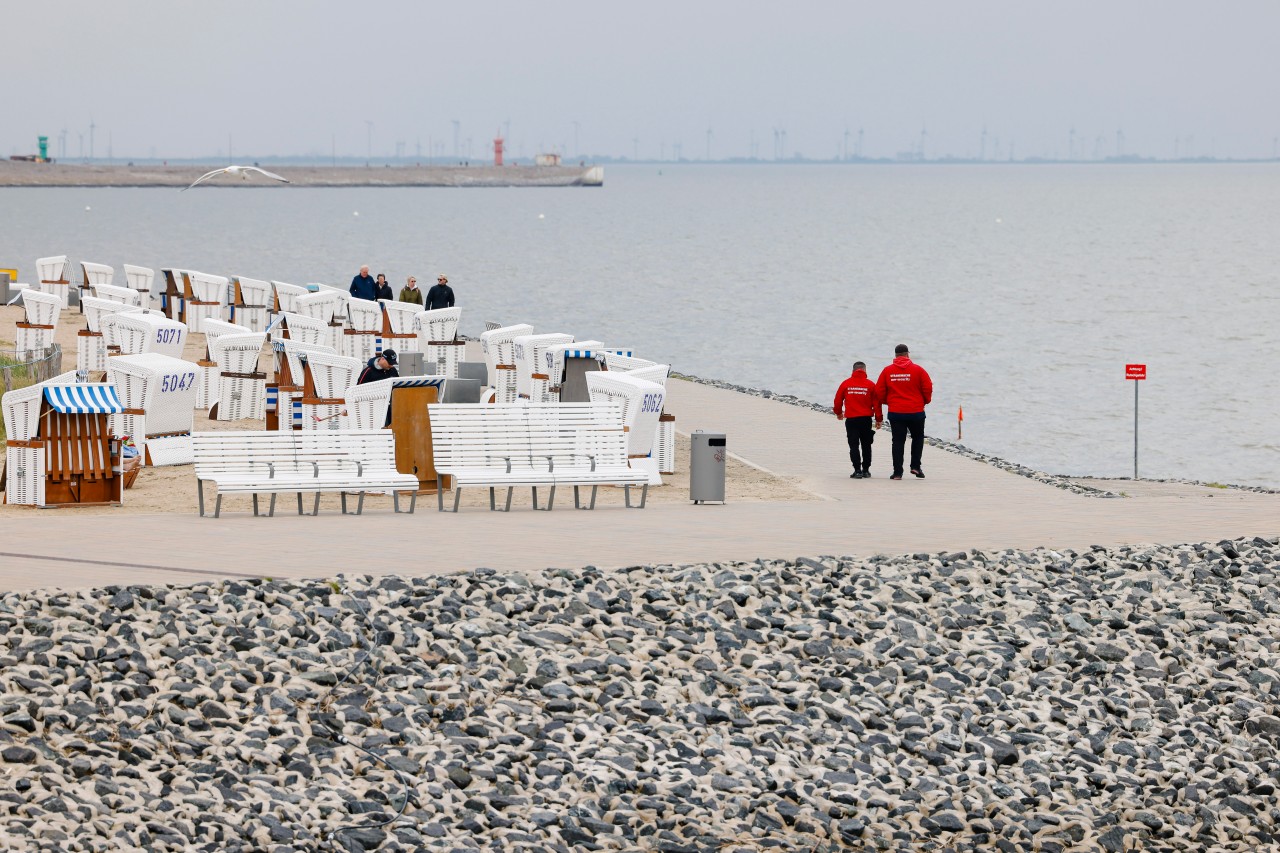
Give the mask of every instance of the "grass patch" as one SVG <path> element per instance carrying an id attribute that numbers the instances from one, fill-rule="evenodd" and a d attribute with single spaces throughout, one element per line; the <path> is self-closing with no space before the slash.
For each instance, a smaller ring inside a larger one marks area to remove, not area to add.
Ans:
<path id="1" fill-rule="evenodd" d="M 1209 482 L 1204 484 L 1206 487 L 1225 490 L 1229 488 L 1228 484 L 1224 484 L 1217 482 Z"/>

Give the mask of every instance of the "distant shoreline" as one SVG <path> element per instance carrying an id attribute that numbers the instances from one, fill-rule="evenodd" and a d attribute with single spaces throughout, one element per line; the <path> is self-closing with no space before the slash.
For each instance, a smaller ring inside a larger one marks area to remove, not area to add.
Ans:
<path id="1" fill-rule="evenodd" d="M 558 187 L 603 185 L 603 168 L 592 166 L 403 166 L 389 167 L 315 166 L 270 166 L 269 170 L 287 178 L 290 184 L 282 184 L 261 176 L 253 176 L 246 180 L 222 175 L 204 184 L 200 188 L 263 188 L 286 189 L 302 187 Z M 3 160 L 0 164 L 0 187 L 157 187 L 184 188 L 213 167 L 202 165 L 95 165 L 26 162 Z"/>

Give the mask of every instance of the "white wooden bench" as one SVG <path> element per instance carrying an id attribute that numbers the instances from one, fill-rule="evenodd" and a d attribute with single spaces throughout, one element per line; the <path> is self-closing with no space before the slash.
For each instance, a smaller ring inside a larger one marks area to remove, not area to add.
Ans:
<path id="1" fill-rule="evenodd" d="M 615 404 L 573 403 L 505 406 L 437 404 L 428 407 L 431 422 L 433 455 L 437 474 L 447 477 L 454 494 L 453 511 L 457 513 L 462 487 L 489 488 L 491 510 L 496 510 L 495 489 L 508 489 L 504 511 L 510 511 L 514 488 L 531 487 L 534 509 L 552 510 L 556 487 L 573 486 L 576 508 L 594 509 L 599 485 L 623 486 L 626 506 L 632 507 L 630 487 L 634 485 L 644 488 L 637 508 L 643 508 L 647 499 L 648 478 L 645 472 L 633 470 L 628 465 L 626 432 L 621 420 L 621 408 Z M 550 487 L 546 507 L 538 506 L 538 487 Z M 581 504 L 579 488 L 592 487 L 590 504 Z M 444 511 L 444 485 L 437 491 L 439 511 Z"/>
<path id="2" fill-rule="evenodd" d="M 396 471 L 394 437 L 389 430 L 367 431 L 226 431 L 194 433 L 192 437 L 200 517 L 206 517 L 204 488 L 206 481 L 216 487 L 217 497 L 213 518 L 219 518 L 223 494 L 244 493 L 252 494 L 254 516 L 259 514 L 258 495 L 271 494 L 269 514 L 273 516 L 278 493 L 296 493 L 299 515 L 303 514 L 303 493 L 316 495 L 312 515 L 318 515 L 320 495 L 326 492 L 340 493 L 343 514 L 347 514 L 347 496 L 359 495 L 355 514 L 361 514 L 366 492 L 391 491 L 395 512 L 400 513 L 399 491 L 411 492 L 408 514 L 414 511 L 419 483 L 416 476 Z"/>

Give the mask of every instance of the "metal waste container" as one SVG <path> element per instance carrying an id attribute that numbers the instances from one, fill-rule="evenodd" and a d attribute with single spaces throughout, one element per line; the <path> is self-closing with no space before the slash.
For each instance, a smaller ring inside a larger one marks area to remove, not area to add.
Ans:
<path id="1" fill-rule="evenodd" d="M 724 434 L 696 431 L 691 434 L 690 482 L 690 498 L 696 504 L 708 501 L 725 502 L 725 468 L 727 452 L 726 439 Z"/>

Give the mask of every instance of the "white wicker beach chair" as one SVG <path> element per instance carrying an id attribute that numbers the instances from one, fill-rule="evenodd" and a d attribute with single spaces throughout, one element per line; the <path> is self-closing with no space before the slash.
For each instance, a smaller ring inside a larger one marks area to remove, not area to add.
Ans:
<path id="1" fill-rule="evenodd" d="M 234 276 L 231 279 L 234 286 L 234 298 L 232 314 L 232 320 L 254 332 L 266 332 L 268 309 L 273 298 L 271 282 L 246 277 Z"/>
<path id="2" fill-rule="evenodd" d="M 197 378 L 196 364 L 170 356 L 152 352 L 142 354 L 117 356 L 108 360 L 108 379 L 116 388 L 125 412 L 111 416 L 111 427 L 113 436 L 131 435 L 143 456 L 144 464 L 161 466 L 188 464 L 193 461 L 190 434 L 193 426 Z M 133 315 L 113 315 L 118 318 Z"/>
<path id="3" fill-rule="evenodd" d="M 302 414 L 301 403 L 306 387 L 306 374 L 305 363 L 309 353 L 318 352 L 328 355 L 339 355 L 332 347 L 291 339 L 272 340 L 275 367 L 273 383 L 267 389 L 267 408 L 269 412 L 274 402 L 278 429 L 284 430 L 302 428 Z M 315 323 L 310 318 L 300 318 Z M 275 391 L 274 401 L 271 396 Z"/>
<path id="4" fill-rule="evenodd" d="M 397 378 L 391 378 L 349 387 L 344 395 L 346 417 L 342 419 L 342 429 L 372 430 L 382 429 L 387 420 L 392 391 Z"/>
<path id="5" fill-rule="evenodd" d="M 128 286 L 141 294 L 141 301 L 144 306 L 149 304 L 155 274 L 153 269 L 136 265 L 122 264 Z"/>
<path id="6" fill-rule="evenodd" d="M 275 303 L 274 308 L 277 313 L 297 313 L 297 299 L 308 294 L 308 290 L 304 287 L 279 281 L 269 281 L 275 293 Z"/>
<path id="7" fill-rule="evenodd" d="M 350 298 L 348 293 L 332 288 L 325 287 L 316 292 L 300 296 L 296 301 L 297 313 L 321 322 L 328 330 L 323 343 L 341 352 L 343 348 L 342 339 Z"/>
<path id="8" fill-rule="evenodd" d="M 16 348 L 19 353 L 37 353 L 42 354 L 53 344 L 61 309 L 65 307 L 62 297 L 55 293 L 49 293 L 28 288 L 20 292 L 24 310 L 24 320 L 16 323 Z"/>
<path id="9" fill-rule="evenodd" d="M 632 356 L 623 355 L 617 352 L 602 352 L 598 357 L 606 370 L 628 372 L 639 368 L 653 366 L 656 362 Z"/>
<path id="10" fill-rule="evenodd" d="M 7 440 L 5 457 L 6 475 L 5 482 L 6 502 L 11 504 L 30 505 L 43 505 L 45 501 L 46 448 L 43 443 L 32 441 L 38 434 L 43 388 L 39 384 L 6 392 L 0 400 Z"/>
<path id="11" fill-rule="evenodd" d="M 415 319 L 418 314 L 424 313 L 418 305 L 394 300 L 379 300 L 383 310 L 383 318 L 382 335 L 384 348 L 393 348 L 400 352 L 417 352 L 421 351 L 415 326 Z"/>
<path id="12" fill-rule="evenodd" d="M 196 397 L 196 409 L 210 409 L 218 397 L 220 368 L 215 352 L 216 341 L 222 336 L 243 334 L 251 332 L 247 327 L 218 319 L 206 318 L 203 322 L 206 345 L 205 356 L 198 361 L 199 384 Z"/>
<path id="13" fill-rule="evenodd" d="M 657 429 L 665 398 L 665 389 L 659 384 L 638 378 L 628 373 L 603 371 L 587 374 L 585 378 L 592 402 L 612 402 L 620 404 L 623 410 L 623 422 L 628 431 L 628 454 L 631 467 L 648 472 L 650 485 L 661 485 L 657 462 L 652 456 Z"/>
<path id="14" fill-rule="evenodd" d="M 338 351 L 333 344 L 329 326 L 319 320 L 299 314 L 285 313 L 280 316 L 273 328 L 273 340 L 286 339 L 315 346 L 321 346 Z"/>
<path id="15" fill-rule="evenodd" d="M 127 287 L 122 287 L 106 283 L 100 283 L 90 286 L 90 292 L 94 298 L 119 302 L 123 304 L 135 306 L 140 308 L 144 307 L 143 302 L 143 296 L 140 292 Z"/>
<path id="16" fill-rule="evenodd" d="M 306 394 L 301 398 L 302 430 L 331 429 L 340 429 L 345 394 L 355 382 L 363 363 L 353 358 L 313 351 L 307 353 L 305 362 Z"/>
<path id="17" fill-rule="evenodd" d="M 122 313 L 136 313 L 142 310 L 138 306 L 87 296 L 82 299 L 82 307 L 86 320 L 87 328 L 77 331 L 77 370 L 94 371 L 104 371 L 108 348 L 102 325 L 102 319 L 109 314 Z"/>
<path id="18" fill-rule="evenodd" d="M 495 403 L 500 404 L 510 404 L 518 401 L 517 380 L 518 371 L 515 363 L 514 342 L 517 337 L 531 335 L 535 332 L 533 326 L 526 324 L 517 324 L 483 332 L 481 336 L 481 347 L 485 359 L 489 386 L 495 391 Z"/>
<path id="19" fill-rule="evenodd" d="M 86 295 L 86 291 L 93 293 L 93 288 L 99 285 L 111 285 L 114 277 L 114 271 L 111 265 L 82 261 L 81 266 L 82 271 L 81 300 Z"/>
<path id="20" fill-rule="evenodd" d="M 198 272 L 191 272 L 188 276 L 192 295 L 187 299 L 186 310 L 186 322 L 192 332 L 202 333 L 205 319 L 222 319 L 224 308 L 228 304 L 227 296 L 229 280 L 225 277 Z"/>
<path id="21" fill-rule="evenodd" d="M 574 339 L 572 335 L 561 333 L 547 333 L 549 334 L 523 335 L 515 338 L 513 342 L 514 357 L 517 368 L 517 393 L 519 397 L 537 403 L 550 402 L 550 386 L 549 375 L 544 372 L 543 354 L 550 347 L 572 343 Z"/>
<path id="22" fill-rule="evenodd" d="M 419 351 L 424 352 L 424 367 L 427 373 L 454 378 L 458 376 L 459 365 L 465 352 L 465 342 L 456 340 L 461 308 L 450 308 L 419 311 L 414 315 L 413 328 L 416 333 Z"/>
<path id="23" fill-rule="evenodd" d="M 379 302 L 360 299 L 349 299 L 347 303 L 347 326 L 342 329 L 341 350 L 345 356 L 357 359 L 362 365 L 382 350 L 383 307 Z"/>
<path id="24" fill-rule="evenodd" d="M 63 308 L 69 306 L 69 282 L 65 276 L 68 259 L 66 255 L 41 258 L 37 259 L 36 264 L 39 281 L 39 291 L 58 296 Z"/>
<path id="25" fill-rule="evenodd" d="M 184 323 L 156 314 L 134 311 L 104 315 L 100 321 L 109 352 L 116 346 L 121 354 L 157 353 L 180 359 L 189 333 Z"/>
<path id="26" fill-rule="evenodd" d="M 220 421 L 232 421 L 246 419 L 262 419 L 265 415 L 265 393 L 266 375 L 258 367 L 262 347 L 266 339 L 264 331 L 221 335 L 209 341 L 209 352 L 217 367 L 216 391 L 211 409 L 211 416 Z"/>

